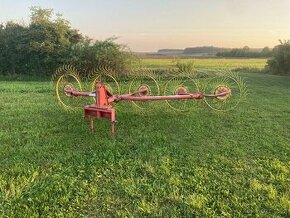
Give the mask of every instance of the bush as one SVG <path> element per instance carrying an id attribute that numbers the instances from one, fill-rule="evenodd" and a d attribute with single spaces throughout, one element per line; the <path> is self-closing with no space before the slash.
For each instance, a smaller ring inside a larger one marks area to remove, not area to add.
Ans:
<path id="1" fill-rule="evenodd" d="M 266 70 L 267 71 L 275 74 L 284 75 L 289 75 L 290 77 L 290 40 L 286 40 L 288 41 L 280 41 L 280 45 L 275 46 L 273 50 L 273 57 L 267 61 Z"/>
<path id="2" fill-rule="evenodd" d="M 180 60 L 177 60 L 175 64 L 176 70 L 177 68 L 177 73 L 192 73 L 194 70 L 194 62 L 192 61 L 181 62 Z"/>
<path id="3" fill-rule="evenodd" d="M 71 64 L 82 70 L 83 74 L 85 74 L 94 69 L 107 68 L 116 72 L 117 74 L 122 75 L 130 73 L 134 65 L 136 59 L 138 58 L 132 54 L 132 53 L 126 46 L 118 44 L 115 41 L 116 38 L 110 38 L 103 41 L 99 41 L 91 42 L 91 40 L 87 40 L 86 42 L 77 44 L 77 45 L 71 47 L 68 60 L 67 59 L 68 64 Z"/>
<path id="4" fill-rule="evenodd" d="M 95 68 L 102 66 L 114 70 L 118 73 L 125 74 L 129 72 L 133 64 L 134 56 L 127 47 L 116 43 L 115 38 L 111 38 L 104 41 L 94 41 L 84 36 L 77 30 L 72 28 L 69 22 L 60 15 L 56 13 L 51 9 L 44 9 L 37 7 L 31 7 L 30 23 L 26 25 L 10 21 L 4 25 L 0 23 L 0 75 L 4 75 L 12 78 L 15 75 L 38 78 L 49 78 L 56 68 L 62 65 L 67 64 L 73 65 L 87 73 Z"/>

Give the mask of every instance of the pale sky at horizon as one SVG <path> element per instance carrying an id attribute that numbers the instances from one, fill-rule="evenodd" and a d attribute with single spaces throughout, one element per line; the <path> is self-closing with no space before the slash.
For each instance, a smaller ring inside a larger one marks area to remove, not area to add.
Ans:
<path id="1" fill-rule="evenodd" d="M 45 8 L 52 8 L 57 12 L 62 13 L 66 19 L 70 21 L 73 28 L 79 29 L 81 33 L 89 36 L 90 38 L 102 40 L 114 36 L 119 37 L 118 42 L 126 44 L 134 51 L 154 51 L 164 48 L 181 48 L 208 45 L 223 47 L 242 47 L 246 45 L 254 48 L 267 46 L 272 47 L 278 44 L 278 39 L 290 39 L 290 0 L 242 0 L 167 0 L 148 0 L 144 1 L 138 0 L 86 0 L 88 1 L 75 0 L 70 1 L 64 0 L 30 0 L 14 1 L 0 0 L 0 23 L 4 23 L 9 20 L 24 21 L 29 22 L 29 7 L 34 6 L 39 6 Z"/>

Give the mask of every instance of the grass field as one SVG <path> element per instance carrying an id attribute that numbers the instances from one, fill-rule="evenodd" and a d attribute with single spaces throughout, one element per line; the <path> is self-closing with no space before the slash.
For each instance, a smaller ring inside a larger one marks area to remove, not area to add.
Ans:
<path id="1" fill-rule="evenodd" d="M 255 68 L 260 69 L 264 68 L 265 65 L 267 60 L 265 59 L 226 59 L 218 58 L 212 59 L 208 58 L 204 59 L 157 59 L 149 58 L 147 59 L 142 59 L 142 64 L 147 67 L 155 69 L 166 68 L 172 67 L 176 62 L 177 61 L 179 61 L 185 63 L 191 62 L 193 63 L 195 68 L 200 69 L 216 69 L 225 68 L 229 69 L 242 68 Z"/>
<path id="2" fill-rule="evenodd" d="M 109 123 L 105 121 L 97 122 L 95 134 L 89 131 L 88 124 L 82 120 L 82 111 L 71 113 L 62 110 L 55 100 L 53 90 L 48 82 L 0 82 L 0 217 L 57 217 L 78 217 L 82 216 L 95 217 L 119 216 L 124 217 L 181 217 L 290 217 L 290 78 L 256 73 L 244 73 L 240 75 L 247 80 L 249 91 L 248 99 L 233 111 L 226 113 L 218 113 L 204 107 L 185 113 L 178 113 L 157 108 L 150 113 L 143 113 L 120 106 L 117 113 L 117 133 L 114 139 L 109 135 Z M 257 60 L 257 65 L 262 65 L 261 60 Z"/>

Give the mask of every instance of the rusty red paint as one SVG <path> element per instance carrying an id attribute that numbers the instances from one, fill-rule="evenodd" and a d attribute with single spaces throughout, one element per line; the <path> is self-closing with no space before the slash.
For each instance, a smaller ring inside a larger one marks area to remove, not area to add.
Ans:
<path id="1" fill-rule="evenodd" d="M 111 131 L 114 136 L 115 130 L 115 110 L 112 105 L 113 102 L 124 101 L 149 101 L 172 100 L 182 100 L 184 99 L 199 100 L 205 97 L 212 98 L 217 98 L 230 95 L 231 91 L 229 88 L 225 87 L 220 88 L 215 94 L 205 94 L 201 92 L 191 93 L 187 93 L 185 88 L 175 93 L 175 95 L 163 96 L 152 96 L 146 95 L 151 92 L 149 91 L 149 87 L 145 86 L 141 86 L 136 92 L 127 94 L 119 95 L 114 95 L 107 90 L 105 84 L 100 82 L 96 82 L 95 88 L 95 92 L 81 92 L 72 88 L 71 86 L 65 86 L 64 91 L 67 96 L 87 96 L 89 97 L 94 96 L 96 100 L 96 104 L 86 105 L 84 108 L 84 119 L 90 119 L 90 127 L 94 132 L 94 119 L 99 119 L 103 118 L 107 119 L 111 121 Z"/>

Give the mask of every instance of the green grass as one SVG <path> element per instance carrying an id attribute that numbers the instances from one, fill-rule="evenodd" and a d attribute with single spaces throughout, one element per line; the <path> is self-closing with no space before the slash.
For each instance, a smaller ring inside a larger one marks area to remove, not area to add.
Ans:
<path id="1" fill-rule="evenodd" d="M 187 62 L 193 62 L 195 68 L 200 69 L 216 69 L 225 68 L 229 69 L 242 68 L 256 68 L 260 69 L 264 68 L 265 65 L 267 60 L 265 59 L 230 59 L 216 58 L 212 59 L 208 58 L 204 59 L 157 59 L 150 58 L 146 59 L 142 59 L 142 64 L 146 67 L 152 68 L 155 69 L 165 68 L 169 68 L 175 65 L 176 61 Z"/>
<path id="2" fill-rule="evenodd" d="M 96 133 L 89 132 L 89 124 L 83 121 L 82 111 L 71 113 L 63 111 L 54 99 L 52 87 L 46 82 L 0 82 L 0 217 L 57 217 L 78 217 L 82 216 L 97 217 L 113 216 L 130 217 L 181 217 L 290 217 L 290 81 L 288 77 L 247 73 L 242 75 L 248 83 L 249 91 L 248 99 L 235 110 L 227 113 L 218 113 L 204 107 L 185 113 L 177 113 L 169 110 L 156 109 L 149 113 L 141 113 L 131 107 L 119 106 L 117 114 L 117 133 L 114 139 L 109 134 L 110 124 L 106 121 L 96 121 Z"/>

